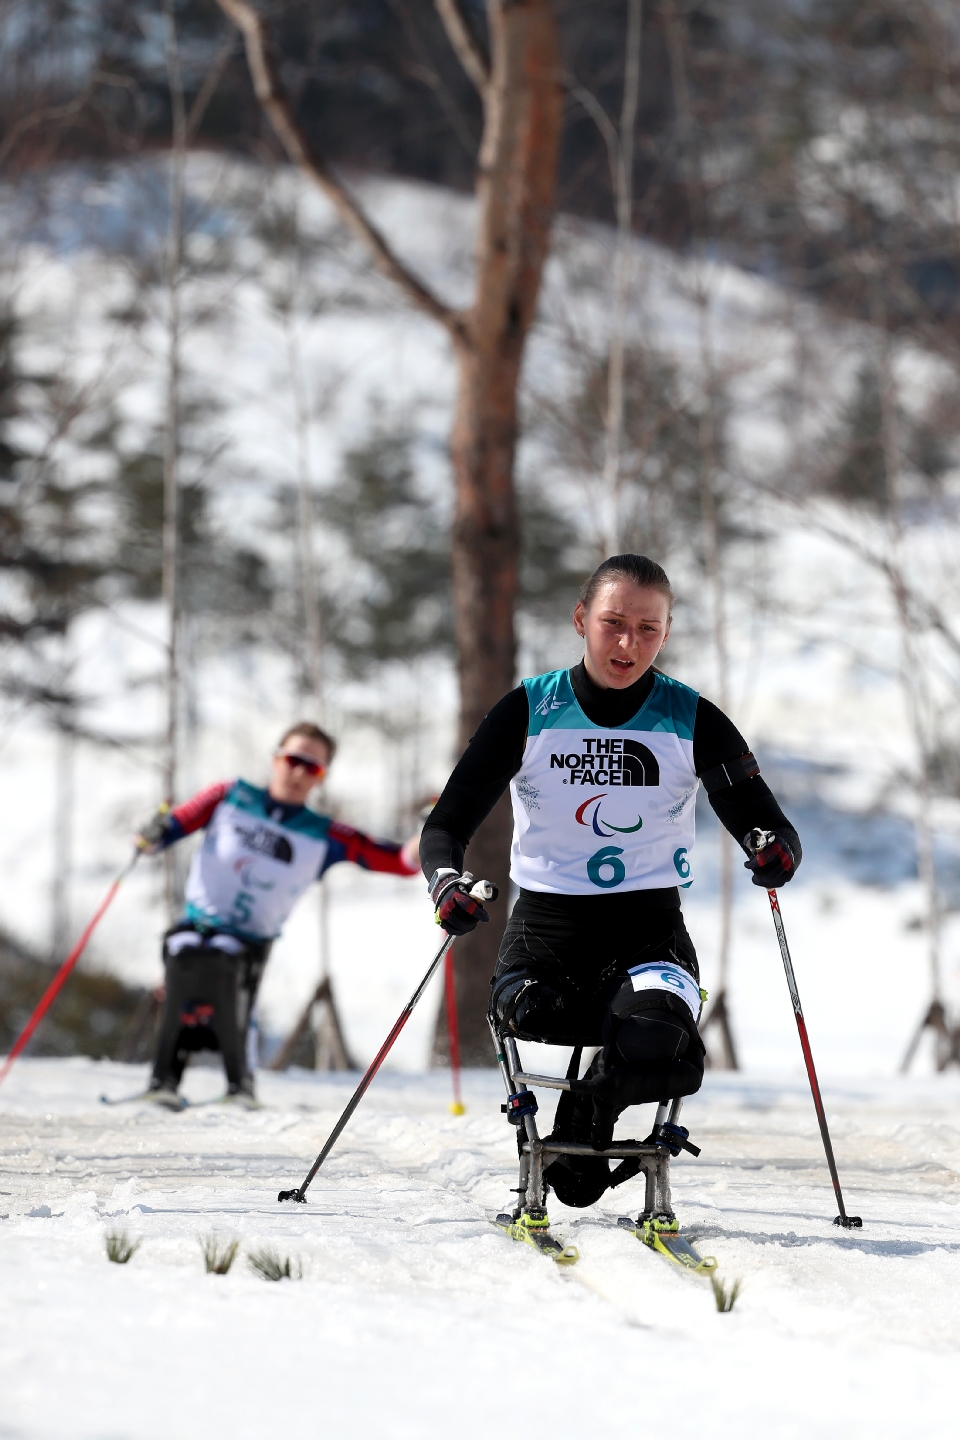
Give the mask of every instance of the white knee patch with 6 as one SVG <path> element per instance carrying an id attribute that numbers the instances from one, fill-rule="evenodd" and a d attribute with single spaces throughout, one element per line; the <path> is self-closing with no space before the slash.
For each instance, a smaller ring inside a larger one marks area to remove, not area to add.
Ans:
<path id="1" fill-rule="evenodd" d="M 670 993 L 683 1000 L 689 1009 L 695 1024 L 699 1019 L 702 1008 L 702 998 L 700 988 L 692 976 L 681 967 L 669 963 L 647 963 L 633 968 L 628 972 L 634 991 L 655 990 Z"/>

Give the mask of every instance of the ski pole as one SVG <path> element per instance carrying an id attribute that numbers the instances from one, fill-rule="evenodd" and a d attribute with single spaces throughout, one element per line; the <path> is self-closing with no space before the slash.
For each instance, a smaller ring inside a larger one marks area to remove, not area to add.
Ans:
<path id="1" fill-rule="evenodd" d="M 450 1112 L 455 1115 L 464 1115 L 465 1107 L 462 1101 L 458 1018 L 453 957 L 452 950 L 447 950 L 445 957 L 445 992 L 446 1014 L 450 1061 L 454 1099 L 450 1106 Z"/>
<path id="2" fill-rule="evenodd" d="M 443 943 L 431 963 L 423 978 L 395 1023 L 364 1075 L 300 1187 L 278 1192 L 278 1202 L 292 1200 L 304 1204 L 306 1191 L 344 1129 L 431 980 L 453 943 L 455 936 L 446 935 Z M 481 903 L 497 899 L 497 887 L 490 882 L 482 880 L 473 884 L 469 892 L 471 898 Z M 463 880 L 469 884 L 473 877 L 464 873 Z"/>
<path id="3" fill-rule="evenodd" d="M 769 889 L 767 893 L 772 913 L 796 1021 L 805 1064 L 827 1161 L 840 1211 L 833 1224 L 846 1228 L 862 1228 L 862 1218 L 846 1213 L 830 1136 L 795 977 L 776 889 Z M 750 844 L 755 854 L 774 838 L 771 832 L 755 829 L 750 834 Z"/>
<path id="4" fill-rule="evenodd" d="M 4 1080 L 15 1062 L 26 1046 L 81 956 L 93 932 L 114 898 L 122 882 L 134 867 L 142 852 L 139 846 L 114 879 L 107 892 L 76 944 L 57 971 L 15 1042 L 0 1071 L 0 1084 Z"/>

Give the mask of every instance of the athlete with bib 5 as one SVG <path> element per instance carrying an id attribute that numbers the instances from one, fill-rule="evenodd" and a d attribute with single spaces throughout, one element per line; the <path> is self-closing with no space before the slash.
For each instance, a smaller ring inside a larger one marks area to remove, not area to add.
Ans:
<path id="1" fill-rule="evenodd" d="M 186 886 L 184 917 L 164 936 L 165 999 L 149 1096 L 172 1108 L 179 1108 L 178 1087 L 190 1053 L 205 1049 L 221 1051 L 230 1096 L 254 1102 L 254 1081 L 246 1060 L 246 1035 L 259 984 L 271 948 L 299 897 L 336 862 L 351 861 L 368 870 L 407 876 L 417 873 L 415 836 L 401 845 L 373 839 L 305 806 L 311 790 L 323 779 L 335 752 L 335 742 L 316 725 L 302 721 L 286 732 L 273 756 L 268 787 L 260 788 L 240 779 L 215 783 L 172 810 L 161 810 L 138 835 L 138 845 L 152 855 L 205 827 L 204 841 L 193 857 Z"/>
<path id="2" fill-rule="evenodd" d="M 459 886 L 466 845 L 509 784 L 515 818 L 510 874 L 520 891 L 504 934 L 492 987 L 491 1017 L 499 1034 L 561 1045 L 601 1047 L 577 1090 L 561 1092 L 551 1138 L 607 1149 L 619 1115 L 627 1106 L 691 1095 L 702 1083 L 705 1051 L 697 1028 L 702 1004 L 697 957 L 681 914 L 679 890 L 691 886 L 696 794 L 701 782 L 720 821 L 744 848 L 755 883 L 767 889 L 789 882 L 802 858 L 799 838 L 759 773 L 757 762 L 734 724 L 711 701 L 654 667 L 670 633 L 673 594 L 665 570 L 645 556 L 626 554 L 607 559 L 584 585 L 572 619 L 586 651 L 579 665 L 527 679 L 488 712 L 454 770 L 421 835 L 420 856 L 438 921 L 449 934 L 464 934 L 487 915 Z M 561 1203 L 579 1208 L 597 1201 L 612 1181 L 608 1158 L 561 1155 L 544 1172 Z M 774 837 L 754 856 L 746 839 L 755 827 Z"/>

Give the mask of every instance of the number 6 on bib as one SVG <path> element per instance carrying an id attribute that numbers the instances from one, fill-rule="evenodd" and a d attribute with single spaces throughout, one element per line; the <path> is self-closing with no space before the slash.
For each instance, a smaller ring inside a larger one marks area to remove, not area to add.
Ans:
<path id="1" fill-rule="evenodd" d="M 592 883 L 600 888 L 609 889 L 619 885 L 625 880 L 626 872 L 623 862 L 618 858 L 624 853 L 621 848 L 609 846 L 601 849 L 587 861 L 587 873 Z M 601 875 L 602 870 L 608 871 L 608 875 Z"/>

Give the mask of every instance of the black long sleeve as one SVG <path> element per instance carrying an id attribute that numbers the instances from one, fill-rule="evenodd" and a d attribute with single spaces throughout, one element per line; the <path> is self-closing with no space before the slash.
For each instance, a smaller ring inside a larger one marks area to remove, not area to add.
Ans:
<path id="1" fill-rule="evenodd" d="M 462 870 L 464 853 L 470 839 L 493 808 L 521 766 L 526 739 L 529 712 L 526 691 L 521 685 L 501 699 L 483 719 L 453 771 L 437 803 L 424 826 L 420 843 L 421 866 L 428 880 L 440 867 Z"/>
<path id="2" fill-rule="evenodd" d="M 438 868 L 462 869 L 466 846 L 521 766 L 526 739 L 529 710 L 526 692 L 522 684 L 502 698 L 485 716 L 452 773 L 423 830 L 420 846 L 421 866 L 428 879 Z M 723 825 L 740 844 L 752 828 L 776 829 L 796 838 L 796 834 L 764 780 L 758 775 L 713 792 L 708 800 Z M 623 725 L 637 713 L 655 683 L 651 670 L 625 690 L 601 689 L 589 679 L 582 662 L 571 670 L 571 680 L 578 703 L 592 722 L 609 728 Z M 693 758 L 699 776 L 748 753 L 750 748 L 734 724 L 716 705 L 700 696 L 697 707 L 693 739 Z"/>
<path id="3" fill-rule="evenodd" d="M 786 838 L 797 841 L 794 851 L 798 858 L 800 854 L 799 839 L 769 787 L 759 774 L 708 794 L 709 803 L 720 821 L 740 845 L 751 830 L 757 828 L 788 833 Z M 749 746 L 731 720 L 713 703 L 701 696 L 698 700 L 694 731 L 693 746 L 695 770 L 699 776 L 749 753 Z"/>

